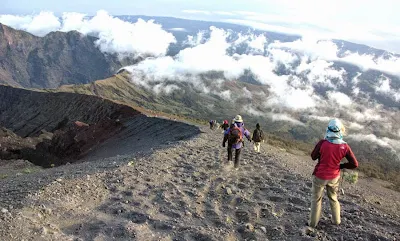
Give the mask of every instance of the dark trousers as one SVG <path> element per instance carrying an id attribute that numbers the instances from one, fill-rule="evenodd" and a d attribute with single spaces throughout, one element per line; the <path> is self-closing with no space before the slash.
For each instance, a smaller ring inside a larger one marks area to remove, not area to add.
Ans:
<path id="1" fill-rule="evenodd" d="M 239 165 L 241 153 L 241 148 L 239 149 L 235 149 L 235 157 L 234 166 L 236 169 Z M 232 161 L 232 157 L 233 151 L 232 146 L 228 146 L 227 150 L 228 152 L 228 161 Z"/>

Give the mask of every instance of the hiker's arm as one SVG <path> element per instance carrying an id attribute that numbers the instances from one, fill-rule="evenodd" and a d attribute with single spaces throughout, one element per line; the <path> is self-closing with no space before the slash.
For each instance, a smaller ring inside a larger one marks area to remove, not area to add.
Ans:
<path id="1" fill-rule="evenodd" d="M 225 144 L 228 139 L 228 135 L 226 131 L 225 130 L 223 141 L 222 146 L 225 147 Z"/>
<path id="2" fill-rule="evenodd" d="M 358 162 L 355 156 L 350 147 L 351 146 L 348 146 L 348 150 L 345 156 L 348 161 L 347 163 L 340 164 L 340 169 L 346 168 L 347 169 L 354 169 L 358 167 Z"/>
<path id="3" fill-rule="evenodd" d="M 315 147 L 311 154 L 312 161 L 313 160 L 317 160 L 320 156 L 320 148 L 323 142 L 323 140 L 320 140 Z"/>
<path id="4" fill-rule="evenodd" d="M 249 141 L 251 142 L 251 138 L 250 133 L 246 128 L 244 131 L 244 134 Z"/>

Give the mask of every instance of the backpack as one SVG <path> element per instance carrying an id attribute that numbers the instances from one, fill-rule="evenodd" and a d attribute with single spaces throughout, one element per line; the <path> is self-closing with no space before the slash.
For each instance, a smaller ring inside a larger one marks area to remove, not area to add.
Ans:
<path id="1" fill-rule="evenodd" d="M 254 142 L 261 142 L 263 139 L 263 135 L 262 130 L 256 129 L 255 131 L 254 129 L 253 137 L 254 138 L 252 138 Z"/>
<path id="2" fill-rule="evenodd" d="M 231 128 L 228 134 L 228 142 L 230 145 L 237 144 L 243 141 L 243 137 L 241 129 L 235 126 Z"/>

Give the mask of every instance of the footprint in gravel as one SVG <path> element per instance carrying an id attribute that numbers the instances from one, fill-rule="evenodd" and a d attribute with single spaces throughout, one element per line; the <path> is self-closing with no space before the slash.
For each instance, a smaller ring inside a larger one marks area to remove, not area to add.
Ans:
<path id="1" fill-rule="evenodd" d="M 275 218 L 275 217 L 272 212 L 271 208 L 261 208 L 259 214 L 260 217 L 263 218 L 269 219 L 271 218 Z"/>
<path id="2" fill-rule="evenodd" d="M 134 223 L 139 224 L 145 223 L 149 218 L 148 215 L 141 213 L 133 211 L 132 211 L 125 214 L 125 218 L 126 218 Z"/>
<path id="3" fill-rule="evenodd" d="M 239 189 L 243 189 L 242 190 L 247 188 L 249 186 L 247 184 L 243 183 L 238 183 L 237 186 Z"/>
<path id="4" fill-rule="evenodd" d="M 210 235 L 199 233 L 201 232 L 193 232 L 195 233 L 191 233 L 190 235 L 193 240 L 200 241 L 214 241 L 214 239 L 209 236 Z M 186 240 L 188 239 L 184 239 L 182 240 Z"/>
<path id="5" fill-rule="evenodd" d="M 247 211 L 243 210 L 237 210 L 235 213 L 235 215 L 238 220 L 238 222 L 242 223 L 246 223 L 249 222 L 250 218 L 249 213 Z"/>
<path id="6" fill-rule="evenodd" d="M 267 234 L 268 237 L 273 240 L 282 240 L 282 236 L 283 236 L 285 232 L 285 228 L 281 226 L 268 226 L 270 225 L 266 226 Z"/>
<path id="7" fill-rule="evenodd" d="M 285 192 L 282 188 L 278 187 L 270 187 L 270 191 L 274 192 L 275 193 L 280 193 L 278 194 L 283 193 Z"/>
<path id="8" fill-rule="evenodd" d="M 111 237 L 114 239 L 125 239 L 134 238 L 135 236 L 135 234 L 128 230 L 123 226 L 122 225 L 119 225 L 115 226 L 109 226 L 105 228 L 104 233 L 106 236 Z"/>
<path id="9" fill-rule="evenodd" d="M 241 225 L 241 226 L 237 228 L 238 234 L 239 232 L 243 240 L 257 240 L 256 233 L 254 231 L 254 227 L 253 227 L 248 224 L 246 225 Z"/>
<path id="10" fill-rule="evenodd" d="M 215 211 L 211 210 L 206 210 L 206 214 L 204 214 L 208 217 L 207 218 L 211 220 L 216 227 L 226 227 L 226 224 L 225 223 L 221 221 L 221 219 Z"/>
<path id="11" fill-rule="evenodd" d="M 260 185 L 263 184 L 264 181 L 262 177 L 256 176 L 254 177 L 253 178 L 254 182 L 256 185 Z"/>
<path id="12" fill-rule="evenodd" d="M 288 202 L 299 206 L 301 207 L 305 207 L 308 206 L 308 203 L 304 200 L 300 198 L 296 197 L 290 197 L 288 200 L 290 201 Z"/>
<path id="13" fill-rule="evenodd" d="M 270 196 L 269 199 L 270 201 L 275 202 L 279 202 L 280 203 L 285 201 L 285 198 L 280 196 Z"/>
<path id="14" fill-rule="evenodd" d="M 173 229 L 173 226 L 169 224 L 166 222 L 165 222 L 158 220 L 152 220 L 151 222 L 154 229 L 158 231 L 169 231 Z"/>

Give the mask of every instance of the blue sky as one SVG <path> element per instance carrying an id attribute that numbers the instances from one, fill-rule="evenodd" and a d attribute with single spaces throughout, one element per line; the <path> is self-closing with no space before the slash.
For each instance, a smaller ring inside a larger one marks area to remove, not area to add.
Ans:
<path id="1" fill-rule="evenodd" d="M 112 1 L 106 0 L 71 0 L 65 1 L 43 0 L 1 0 L 0 14 L 16 14 L 21 15 L 36 14 L 42 11 L 50 11 L 60 16 L 63 12 L 78 12 L 93 15 L 99 10 L 103 9 L 113 15 L 135 15 L 140 14 L 147 15 L 179 17 L 193 19 L 220 21 L 242 24 L 262 29 L 299 34 L 306 36 L 319 36 L 323 38 L 337 38 L 365 44 L 392 51 L 400 52 L 400 18 L 396 12 L 400 7 L 400 1 L 390 0 L 371 0 L 367 1 L 355 0 L 337 0 L 333 1 L 315 0 L 217 0 L 204 0 L 200 1 L 186 0 L 149 0 L 145 1 L 119 0 Z"/>

